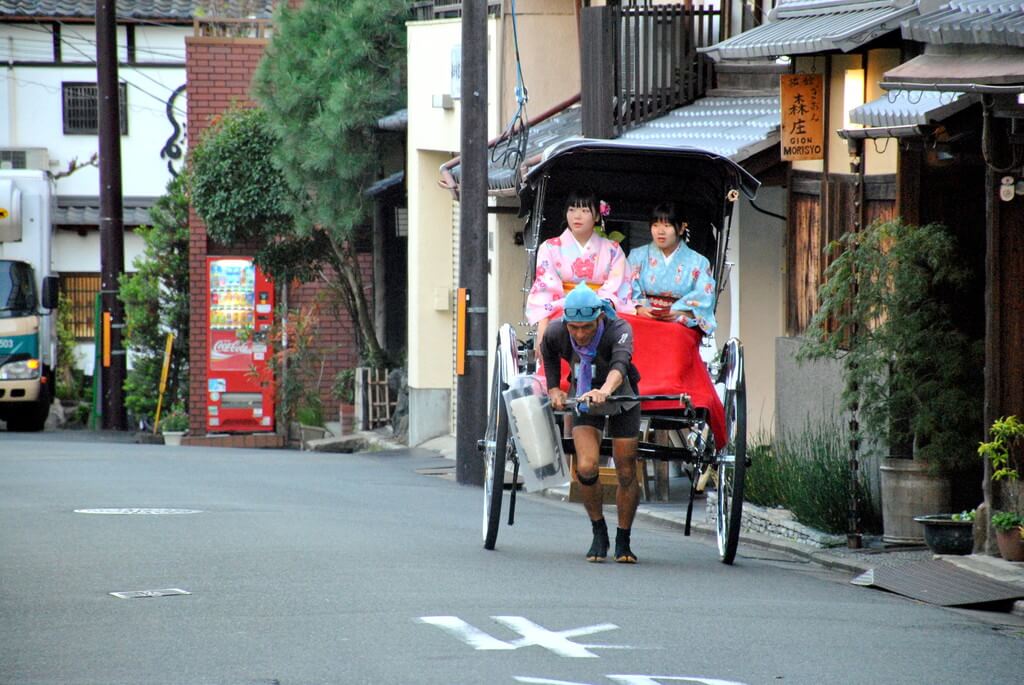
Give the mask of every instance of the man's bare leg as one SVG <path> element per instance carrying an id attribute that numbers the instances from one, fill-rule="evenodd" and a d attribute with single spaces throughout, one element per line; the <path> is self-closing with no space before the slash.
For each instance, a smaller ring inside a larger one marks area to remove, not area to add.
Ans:
<path id="1" fill-rule="evenodd" d="M 603 514 L 603 487 L 599 481 L 599 458 L 601 434 L 599 430 L 590 426 L 578 426 L 573 429 L 574 446 L 576 451 L 576 473 L 584 506 L 592 525 L 593 541 L 587 556 L 588 561 L 596 562 L 603 561 L 607 556 L 607 551 L 610 543 Z"/>
<path id="2" fill-rule="evenodd" d="M 613 443 L 613 454 L 618 482 L 616 497 L 618 521 L 618 528 L 616 539 L 615 560 L 621 563 L 636 563 L 637 559 L 630 549 L 630 540 L 631 528 L 639 502 L 639 488 L 636 478 L 636 457 L 638 442 L 637 438 L 614 438 Z"/>

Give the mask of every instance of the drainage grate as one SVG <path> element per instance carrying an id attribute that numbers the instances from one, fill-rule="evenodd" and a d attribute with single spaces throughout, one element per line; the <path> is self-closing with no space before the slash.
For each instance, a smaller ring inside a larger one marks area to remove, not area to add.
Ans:
<path id="1" fill-rule="evenodd" d="M 942 560 L 925 560 L 892 566 L 874 568 L 853 579 L 851 583 L 863 586 L 879 588 L 919 600 L 942 606 L 962 606 L 1005 602 L 1024 597 L 1024 588 L 991 579 L 963 569 Z"/>
<path id="2" fill-rule="evenodd" d="M 201 510 L 164 508 L 102 508 L 98 509 L 80 509 L 74 510 L 75 513 L 86 514 L 113 515 L 175 515 L 201 513 Z"/>
<path id="3" fill-rule="evenodd" d="M 191 595 L 191 593 L 182 589 L 174 588 L 169 589 L 149 590 L 132 591 L 114 592 L 108 593 L 112 596 L 123 599 L 164 597 L 168 596 Z"/>

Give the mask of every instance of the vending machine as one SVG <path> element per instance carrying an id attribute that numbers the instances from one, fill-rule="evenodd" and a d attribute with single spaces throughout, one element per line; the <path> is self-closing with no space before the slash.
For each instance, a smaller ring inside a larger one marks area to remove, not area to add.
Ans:
<path id="1" fill-rule="evenodd" d="M 269 339 L 274 317 L 274 296 L 272 283 L 255 265 L 250 257 L 207 257 L 207 268 L 209 283 L 208 306 L 207 402 L 206 423 L 208 433 L 231 432 L 266 432 L 274 430 L 275 399 L 273 378 L 269 365 L 272 352 Z"/>

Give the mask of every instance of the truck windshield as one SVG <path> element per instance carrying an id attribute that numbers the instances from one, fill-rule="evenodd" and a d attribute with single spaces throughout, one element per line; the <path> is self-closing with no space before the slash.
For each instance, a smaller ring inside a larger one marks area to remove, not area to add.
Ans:
<path id="1" fill-rule="evenodd" d="M 22 262 L 0 261 L 0 318 L 6 318 L 36 314 L 38 307 L 38 302 L 32 266 Z"/>

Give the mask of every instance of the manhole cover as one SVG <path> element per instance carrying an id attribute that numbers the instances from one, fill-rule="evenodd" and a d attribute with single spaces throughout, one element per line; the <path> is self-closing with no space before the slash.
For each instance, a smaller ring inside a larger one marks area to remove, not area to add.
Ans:
<path id="1" fill-rule="evenodd" d="M 202 513 L 201 510 L 165 508 L 100 508 L 96 509 L 82 509 L 74 510 L 75 513 L 86 514 L 113 515 L 173 515 Z"/>
<path id="2" fill-rule="evenodd" d="M 169 589 L 147 590 L 134 591 L 112 592 L 109 594 L 115 597 L 124 599 L 143 598 L 148 598 L 183 595 L 190 595 L 191 593 L 182 589 L 174 588 Z"/>

